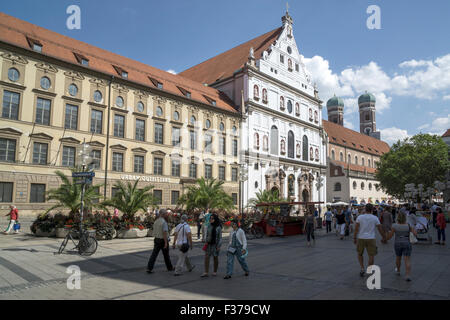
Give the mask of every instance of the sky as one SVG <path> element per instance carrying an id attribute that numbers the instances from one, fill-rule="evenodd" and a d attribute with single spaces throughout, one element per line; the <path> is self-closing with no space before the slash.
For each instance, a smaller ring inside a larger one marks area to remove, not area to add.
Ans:
<path id="1" fill-rule="evenodd" d="M 294 20 L 294 36 L 305 63 L 319 89 L 319 94 L 326 112 L 326 101 L 335 94 L 342 97 L 345 103 L 344 124 L 349 128 L 359 131 L 357 98 L 367 90 L 377 96 L 376 120 L 382 139 L 391 144 L 396 141 L 421 132 L 442 135 L 450 126 L 450 0 L 417 1 L 405 0 L 291 0 L 288 5 L 290 14 Z M 281 18 L 286 12 L 286 1 L 276 0 L 130 0 L 126 1 L 108 0 L 18 0 L 0 2 L 0 11 L 40 26 L 167 71 L 177 73 L 262 34 L 281 26 Z M 65 12 L 70 5 L 78 5 L 81 10 L 81 29 L 69 30 L 65 23 L 70 15 Z M 367 12 L 370 5 L 379 6 L 380 29 L 368 29 L 367 20 L 373 21 L 373 11 Z"/>

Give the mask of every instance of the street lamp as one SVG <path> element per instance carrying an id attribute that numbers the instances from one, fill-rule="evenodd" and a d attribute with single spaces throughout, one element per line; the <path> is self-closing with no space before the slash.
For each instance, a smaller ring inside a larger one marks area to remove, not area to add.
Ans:
<path id="1" fill-rule="evenodd" d="M 239 175 L 239 179 L 240 197 L 239 201 L 240 203 L 239 213 L 240 215 L 243 209 L 243 197 L 242 195 L 244 190 L 243 190 L 242 186 L 243 182 L 247 181 L 248 177 L 248 169 L 245 164 L 241 164 L 240 166 Z"/>
<path id="2" fill-rule="evenodd" d="M 82 171 L 85 172 L 88 165 L 92 163 L 93 159 L 90 155 L 92 149 L 90 145 L 86 143 L 84 139 L 82 146 L 78 152 L 77 159 L 77 164 L 82 166 Z M 83 215 L 84 207 L 84 198 L 85 188 L 88 178 L 81 178 L 83 179 L 81 183 L 82 185 L 81 196 L 80 217 L 80 236 L 81 238 L 82 230 Z"/>

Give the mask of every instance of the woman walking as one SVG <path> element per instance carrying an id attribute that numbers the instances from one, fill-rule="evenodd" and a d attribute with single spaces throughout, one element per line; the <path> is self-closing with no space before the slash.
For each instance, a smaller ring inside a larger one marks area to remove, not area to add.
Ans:
<path id="1" fill-rule="evenodd" d="M 340 237 L 341 241 L 342 240 L 344 239 L 346 223 L 345 218 L 345 214 L 344 216 L 343 210 L 340 210 L 336 216 L 337 228 L 336 227 L 337 233 Z"/>
<path id="2" fill-rule="evenodd" d="M 233 272 L 234 262 L 234 258 L 236 257 L 242 268 L 245 272 L 245 276 L 249 276 L 249 269 L 247 264 L 245 260 L 245 256 L 247 255 L 247 241 L 245 236 L 245 232 L 239 227 L 237 221 L 233 221 L 232 226 L 233 230 L 230 235 L 230 239 L 229 246 L 227 252 L 227 273 L 224 279 L 230 279 Z"/>
<path id="3" fill-rule="evenodd" d="M 303 232 L 307 231 L 306 232 L 307 238 L 307 246 L 310 247 L 311 245 L 311 238 L 313 239 L 313 243 L 315 246 L 315 240 L 314 231 L 317 225 L 316 220 L 312 213 L 310 212 L 309 211 L 307 218 L 306 216 Z"/>
<path id="4" fill-rule="evenodd" d="M 437 244 L 445 245 L 445 237 L 446 221 L 445 217 L 441 208 L 439 206 L 436 210 L 437 214 L 436 222 L 436 226 L 438 234 L 438 242 L 434 243 Z M 442 237 L 442 242 L 441 240 Z"/>
<path id="5" fill-rule="evenodd" d="M 410 241 L 410 232 L 417 236 L 416 230 L 408 224 L 406 214 L 403 212 L 399 212 L 397 216 L 397 223 L 392 225 L 392 227 L 386 238 L 388 241 L 395 233 L 395 241 L 394 246 L 396 257 L 396 265 L 395 272 L 400 276 L 401 260 L 403 255 L 406 269 L 405 281 L 411 281 L 410 272 L 411 274 L 411 263 L 410 259 L 412 248 Z"/>
<path id="6" fill-rule="evenodd" d="M 218 265 L 219 261 L 218 260 L 220 249 L 222 242 L 222 230 L 220 221 L 217 214 L 212 214 L 210 218 L 210 224 L 206 232 L 206 239 L 205 262 L 204 264 L 205 268 L 205 272 L 200 277 L 208 277 L 210 257 L 212 256 L 214 261 L 214 272 L 212 273 L 213 277 L 217 275 Z"/>

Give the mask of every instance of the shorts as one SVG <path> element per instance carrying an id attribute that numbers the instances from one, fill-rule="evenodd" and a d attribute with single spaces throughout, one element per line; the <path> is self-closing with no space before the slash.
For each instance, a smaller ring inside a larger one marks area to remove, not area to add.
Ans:
<path id="1" fill-rule="evenodd" d="M 410 243 L 395 243 L 394 247 L 395 253 L 397 257 L 406 256 L 408 257 L 411 256 L 412 247 Z"/>
<path id="2" fill-rule="evenodd" d="M 367 252 L 369 256 L 375 256 L 377 253 L 376 239 L 358 239 L 357 242 L 357 249 L 358 255 L 362 256 L 364 252 L 364 249 L 367 249 Z"/>

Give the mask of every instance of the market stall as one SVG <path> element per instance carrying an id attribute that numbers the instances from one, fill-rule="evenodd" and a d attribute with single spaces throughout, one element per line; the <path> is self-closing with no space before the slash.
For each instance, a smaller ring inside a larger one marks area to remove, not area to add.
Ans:
<path id="1" fill-rule="evenodd" d="M 259 208 L 264 208 L 265 212 L 264 217 L 257 225 L 263 228 L 267 236 L 286 236 L 302 234 L 304 225 L 305 217 L 296 215 L 296 216 L 290 214 L 294 205 L 301 205 L 310 210 L 314 210 L 314 206 L 317 204 L 321 204 L 324 202 L 279 202 L 277 203 L 262 203 L 255 206 Z"/>

